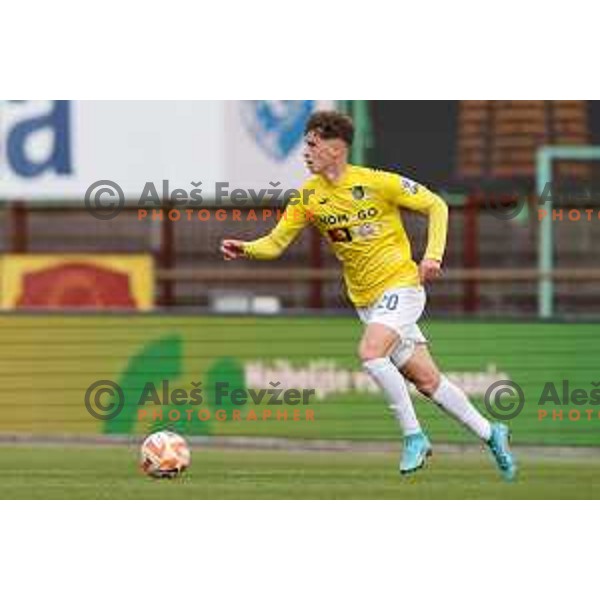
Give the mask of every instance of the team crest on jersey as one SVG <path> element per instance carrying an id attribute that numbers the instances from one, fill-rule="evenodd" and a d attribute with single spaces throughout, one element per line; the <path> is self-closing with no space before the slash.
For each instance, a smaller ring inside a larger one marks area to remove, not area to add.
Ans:
<path id="1" fill-rule="evenodd" d="M 358 186 L 353 186 L 351 189 L 352 195 L 355 200 L 362 200 L 366 199 L 367 194 L 365 188 L 361 185 L 356 185 Z"/>
<path id="2" fill-rule="evenodd" d="M 419 189 L 419 185 L 415 182 L 410 179 L 405 177 L 401 177 L 401 180 L 403 188 L 407 191 L 413 195 L 417 194 Z"/>

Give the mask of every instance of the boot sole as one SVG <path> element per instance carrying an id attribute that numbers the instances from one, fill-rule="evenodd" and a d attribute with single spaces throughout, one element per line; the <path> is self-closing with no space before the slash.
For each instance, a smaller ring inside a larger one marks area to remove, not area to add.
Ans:
<path id="1" fill-rule="evenodd" d="M 420 465 L 413 469 L 407 470 L 400 470 L 400 474 L 403 475 L 408 475 L 412 473 L 414 473 L 422 469 L 423 469 L 427 462 L 427 459 L 431 458 L 433 456 L 433 452 L 430 448 L 426 453 L 424 458 Z"/>

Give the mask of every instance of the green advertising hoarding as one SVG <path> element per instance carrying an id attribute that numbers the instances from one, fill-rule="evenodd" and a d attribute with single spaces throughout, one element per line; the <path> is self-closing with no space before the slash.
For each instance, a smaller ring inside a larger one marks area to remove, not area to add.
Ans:
<path id="1" fill-rule="evenodd" d="M 362 371 L 355 352 L 362 325 L 352 317 L 240 317 L 133 315 L 103 316 L 74 315 L 7 315 L 0 317 L 3 334 L 0 365 L 0 433 L 128 435 L 169 427 L 188 435 L 257 436 L 317 439 L 396 440 L 400 434 L 386 400 Z M 423 328 L 431 342 L 432 351 L 444 371 L 467 391 L 481 410 L 486 411 L 483 400 L 486 391 L 498 380 L 512 380 L 522 388 L 525 400 L 522 412 L 511 420 L 515 443 L 582 445 L 600 444 L 600 398 L 596 406 L 594 390 L 600 387 L 600 371 L 597 367 L 600 324 L 439 322 L 426 322 Z M 466 442 L 473 439 L 429 401 L 415 392 L 415 404 L 425 427 L 437 441 Z M 112 409 L 118 409 L 118 415 L 105 420 L 91 415 L 110 416 Z M 114 383 L 119 391 L 106 389 Z"/>

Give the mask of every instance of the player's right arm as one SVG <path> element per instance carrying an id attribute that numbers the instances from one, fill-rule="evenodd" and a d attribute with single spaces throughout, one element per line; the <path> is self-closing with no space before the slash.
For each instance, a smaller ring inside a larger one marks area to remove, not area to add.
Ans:
<path id="1" fill-rule="evenodd" d="M 224 239 L 221 244 L 221 251 L 225 260 L 232 260 L 243 257 L 260 260 L 272 260 L 278 258 L 308 224 L 310 220 L 305 206 L 300 202 L 296 204 L 288 204 L 280 220 L 268 235 L 262 237 L 252 241 L 245 241 L 233 239 Z"/>

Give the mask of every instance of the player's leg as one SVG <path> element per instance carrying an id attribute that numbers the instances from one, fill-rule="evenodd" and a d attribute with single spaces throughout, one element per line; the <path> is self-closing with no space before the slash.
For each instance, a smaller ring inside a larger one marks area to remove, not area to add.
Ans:
<path id="1" fill-rule="evenodd" d="M 422 432 L 404 378 L 390 359 L 390 353 L 402 343 L 396 322 L 398 318 L 382 308 L 382 303 L 378 302 L 373 307 L 359 309 L 359 316 L 366 326 L 359 348 L 359 355 L 365 370 L 386 394 L 404 435 L 404 448 L 400 465 L 400 470 L 403 474 L 412 472 L 423 466 L 427 456 L 431 454 L 431 446 L 428 439 Z"/>
<path id="2" fill-rule="evenodd" d="M 381 323 L 371 323 L 366 326 L 358 349 L 359 357 L 365 370 L 387 395 L 401 428 L 405 436 L 421 432 L 421 427 L 419 423 L 403 376 L 392 362 L 389 355 L 399 342 L 399 334 Z"/>
<path id="3" fill-rule="evenodd" d="M 441 373 L 430 354 L 426 344 L 417 344 L 412 355 L 401 369 L 402 374 L 413 383 L 421 393 L 430 398 L 439 406 L 465 426 L 483 441 L 487 442 L 491 436 L 491 424 L 472 404 L 463 390 L 454 384 Z"/>
<path id="4" fill-rule="evenodd" d="M 406 362 L 398 366 L 406 378 L 413 382 L 419 391 L 431 399 L 449 414 L 455 418 L 487 444 L 491 451 L 503 476 L 509 480 L 513 479 L 516 473 L 516 464 L 508 446 L 509 432 L 506 425 L 497 423 L 492 424 L 475 408 L 463 390 L 454 384 L 441 373 L 430 354 L 425 344 L 418 344 Z"/>

